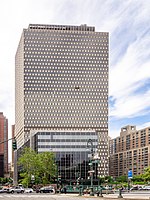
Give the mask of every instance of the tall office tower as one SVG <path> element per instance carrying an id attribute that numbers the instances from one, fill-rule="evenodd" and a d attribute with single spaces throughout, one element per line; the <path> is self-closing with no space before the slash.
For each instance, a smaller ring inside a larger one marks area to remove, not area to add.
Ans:
<path id="1" fill-rule="evenodd" d="M 98 151 L 102 159 L 101 168 L 108 169 L 108 143 L 107 139 L 108 131 L 108 56 L 109 34 L 106 32 L 95 32 L 95 27 L 90 27 L 86 25 L 77 26 L 55 25 L 46 25 L 30 24 L 28 28 L 23 30 L 23 31 L 16 55 L 16 77 L 15 124 L 15 135 L 16 135 L 18 148 L 24 144 L 29 138 L 31 130 L 74 130 L 72 131 L 79 130 L 85 131 L 93 130 L 97 132 L 99 142 Z"/>
<path id="2" fill-rule="evenodd" d="M 0 177 L 4 177 L 8 172 L 8 140 L 7 142 L 8 138 L 8 119 L 6 119 L 6 118 L 3 114 L 3 112 L 0 112 Z"/>

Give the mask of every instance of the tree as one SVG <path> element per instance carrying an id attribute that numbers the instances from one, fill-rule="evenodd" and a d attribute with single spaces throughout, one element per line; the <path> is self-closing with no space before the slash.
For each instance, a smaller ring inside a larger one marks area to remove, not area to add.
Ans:
<path id="1" fill-rule="evenodd" d="M 28 186 L 31 181 L 31 175 L 33 175 L 34 173 L 34 175 L 38 174 L 39 167 L 39 163 L 37 157 L 37 155 L 35 151 L 29 148 L 25 148 L 23 151 L 23 152 L 20 158 L 19 157 L 18 165 L 20 165 L 22 170 L 21 171 L 20 176 L 23 178 L 22 183 L 26 185 L 28 188 Z"/>
<path id="2" fill-rule="evenodd" d="M 18 165 L 20 165 L 21 169 L 21 171 L 20 175 L 22 178 L 21 182 L 22 184 L 27 186 L 31 183 L 31 179 L 33 176 L 34 174 L 35 179 L 35 183 L 39 183 L 40 181 L 44 184 L 45 184 L 49 183 L 51 179 L 55 176 L 56 172 L 56 166 L 54 160 L 54 154 L 51 152 L 45 152 L 37 154 L 35 151 L 29 148 L 25 148 L 22 153 L 21 157 L 19 158 Z"/>
<path id="3" fill-rule="evenodd" d="M 121 183 L 126 182 L 127 182 L 128 179 L 126 175 L 122 175 L 122 176 L 116 178 L 116 181 Z"/>
<path id="4" fill-rule="evenodd" d="M 150 167 L 146 167 L 148 168 L 145 168 L 144 172 L 143 177 L 145 181 L 150 181 Z"/>
<path id="5" fill-rule="evenodd" d="M 52 181 L 52 178 L 55 177 L 56 173 L 56 166 L 55 162 L 54 153 L 50 152 L 44 152 L 39 154 L 38 155 L 38 156 L 40 164 L 40 173 L 42 176 L 43 184 L 47 184 L 48 182 Z"/>
<path id="6" fill-rule="evenodd" d="M 113 181 L 113 177 L 111 176 L 105 176 L 105 182 L 110 183 L 114 182 Z"/>
<path id="7" fill-rule="evenodd" d="M 143 174 L 139 174 L 141 175 L 137 175 L 133 176 L 132 181 L 133 182 L 135 183 L 133 184 L 142 184 L 140 183 L 144 184 L 144 181 Z"/>

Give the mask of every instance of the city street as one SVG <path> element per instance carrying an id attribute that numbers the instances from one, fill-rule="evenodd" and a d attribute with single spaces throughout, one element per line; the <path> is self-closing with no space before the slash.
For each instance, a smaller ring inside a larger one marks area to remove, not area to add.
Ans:
<path id="1" fill-rule="evenodd" d="M 65 194 L 61 195 L 57 195 L 45 194 L 14 194 L 16 195 L 12 194 L 2 194 L 4 195 L 0 195 L 0 199 L 5 200 L 11 199 L 12 200 L 37 200 L 35 199 L 41 200 L 45 199 L 52 200 L 79 200 L 84 198 L 84 200 L 92 200 L 96 198 L 94 197 L 79 197 L 79 196 L 75 194 L 76 195 L 67 195 L 69 194 L 63 195 Z"/>
<path id="2" fill-rule="evenodd" d="M 78 196 L 78 194 L 54 194 L 56 195 L 48 194 L 40 194 L 35 193 L 31 194 L 0 194 L 0 200 L 19 200 L 34 200 L 38 199 L 39 200 L 43 200 L 43 198 L 49 200 L 82 200 L 80 199 L 89 200 L 96 200 L 94 199 L 108 200 L 119 199 L 118 196 L 118 194 L 115 194 L 103 195 L 103 197 L 96 197 L 98 196 L 93 197 L 87 196 Z M 131 193 L 127 193 L 122 195 L 124 197 L 121 199 L 129 199 L 129 200 L 133 199 L 138 200 L 149 199 L 150 195 L 150 193 L 148 192 L 140 193 L 135 192 Z"/>

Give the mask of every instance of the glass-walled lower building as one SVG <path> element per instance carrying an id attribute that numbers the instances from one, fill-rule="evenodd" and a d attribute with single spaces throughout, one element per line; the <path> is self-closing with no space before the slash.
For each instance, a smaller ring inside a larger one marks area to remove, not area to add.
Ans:
<path id="1" fill-rule="evenodd" d="M 35 131 L 31 132 L 30 145 L 30 147 L 39 153 L 44 152 L 54 152 L 56 156 L 56 161 L 58 165 L 58 172 L 60 177 L 61 175 L 61 180 L 64 181 L 71 182 L 69 181 L 74 181 L 74 182 L 79 178 L 82 180 L 88 179 L 89 175 L 88 171 L 90 170 L 89 161 L 91 159 L 90 150 L 92 149 L 87 149 L 87 143 L 89 139 L 91 139 L 93 144 L 92 148 L 93 148 L 94 153 L 96 149 L 98 144 L 98 139 L 97 132 L 93 131 L 94 130 L 84 131 L 51 131 L 43 131 L 38 130 L 40 131 Z M 92 166 L 95 167 L 95 177 L 96 179 L 97 171 L 96 166 Z"/>

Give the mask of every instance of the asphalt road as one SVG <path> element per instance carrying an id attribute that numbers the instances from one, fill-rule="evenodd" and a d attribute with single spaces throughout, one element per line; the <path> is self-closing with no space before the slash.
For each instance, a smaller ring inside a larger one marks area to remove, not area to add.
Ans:
<path id="1" fill-rule="evenodd" d="M 53 194 L 40 194 L 35 193 L 31 194 L 0 194 L 0 200 L 35 200 L 82 200 L 97 200 L 95 199 L 104 200 L 110 200 L 119 199 L 117 193 L 115 194 L 103 195 L 103 197 L 99 197 L 95 196 L 96 197 L 84 196 L 78 196 L 78 194 Z M 134 193 L 130 193 L 122 194 L 123 198 L 120 199 L 124 199 L 133 200 L 133 199 L 138 200 L 150 199 L 150 193 L 140 193 L 132 192 Z"/>
<path id="2" fill-rule="evenodd" d="M 80 199 L 89 200 L 94 200 L 97 198 L 93 197 L 81 197 L 77 195 L 60 195 L 54 194 L 56 195 L 46 194 L 2 194 L 4 195 L 0 195 L 0 200 L 10 200 L 8 199 L 13 200 L 82 200 Z"/>

